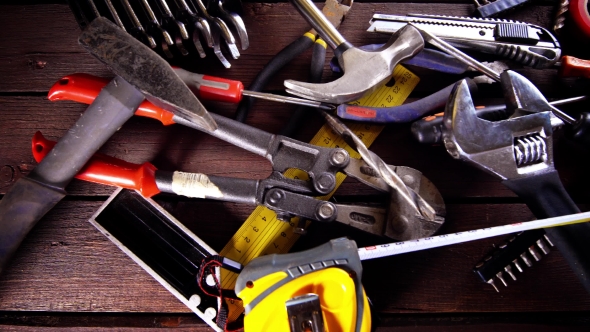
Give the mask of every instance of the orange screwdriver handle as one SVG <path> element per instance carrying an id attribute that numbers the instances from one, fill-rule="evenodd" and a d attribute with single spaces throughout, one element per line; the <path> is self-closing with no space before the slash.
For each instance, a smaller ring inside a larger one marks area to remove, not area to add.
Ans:
<path id="1" fill-rule="evenodd" d="M 244 89 L 242 82 L 223 78 L 199 74 L 188 71 L 177 67 L 173 67 L 176 73 L 181 79 L 199 99 L 228 102 L 236 104 L 240 102 L 242 98 L 242 93 Z"/>
<path id="2" fill-rule="evenodd" d="M 155 181 L 155 175 L 156 167 L 148 162 L 140 165 L 131 163 L 106 155 L 96 153 L 79 172 L 75 177 L 81 180 L 102 184 L 121 187 L 128 189 L 138 190 L 144 197 L 150 197 L 160 192 Z M 44 138 L 41 132 L 36 132 L 32 140 L 32 149 L 35 160 L 39 162 L 47 155 L 54 146 L 57 143 Z"/>
<path id="3" fill-rule="evenodd" d="M 570 56 L 563 56 L 561 59 L 561 66 L 559 69 L 559 75 L 562 77 L 581 77 L 590 78 L 590 60 L 584 60 L 580 59 Z"/>
<path id="4" fill-rule="evenodd" d="M 102 89 L 111 80 L 82 73 L 77 73 L 63 77 L 52 86 L 48 94 L 49 101 L 67 100 L 74 101 L 86 104 L 91 104 Z M 145 100 L 139 107 L 135 115 L 152 118 L 158 120 L 164 125 L 170 125 L 175 123 L 173 119 L 174 114 L 158 107 Z"/>

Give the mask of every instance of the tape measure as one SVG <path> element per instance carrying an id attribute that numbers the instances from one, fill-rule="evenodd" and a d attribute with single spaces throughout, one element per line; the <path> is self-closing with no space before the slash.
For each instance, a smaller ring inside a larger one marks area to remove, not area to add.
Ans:
<path id="1" fill-rule="evenodd" d="M 542 219 L 526 222 L 521 222 L 499 226 L 441 235 L 420 239 L 359 248 L 358 251 L 360 259 L 365 260 L 390 256 L 423 250 L 482 239 L 536 229 L 568 225 L 586 222 L 590 221 L 590 212 L 573 214 L 550 218 Z"/>
<path id="2" fill-rule="evenodd" d="M 221 255 L 245 265 L 253 259 L 263 255 L 288 252 L 300 236 L 293 231 L 297 223 L 296 217 L 289 223 L 277 220 L 275 212 L 263 206 L 258 206 L 221 251 Z M 378 107 L 388 107 L 400 105 L 404 102 L 419 82 L 419 77 L 404 67 L 398 64 L 389 80 L 371 94 L 365 96 L 352 104 L 363 106 Z M 338 147 L 346 149 L 351 157 L 359 159 L 360 155 L 345 143 L 340 136 L 327 125 L 323 125 L 309 143 L 318 146 L 334 148 Z M 384 126 L 361 123 L 346 123 L 349 127 L 362 141 L 368 147 L 372 144 L 382 130 Z M 221 284 L 223 289 L 233 289 L 238 275 L 222 269 L 221 278 Z M 238 318 L 243 310 L 239 301 L 228 300 L 229 312 L 228 321 L 233 321 Z M 307 180 L 307 173 L 300 170 L 291 169 L 284 173 L 286 177 Z M 325 200 L 329 199 L 347 176 L 337 172 L 336 177 L 336 186 L 333 192 L 321 198 Z"/>

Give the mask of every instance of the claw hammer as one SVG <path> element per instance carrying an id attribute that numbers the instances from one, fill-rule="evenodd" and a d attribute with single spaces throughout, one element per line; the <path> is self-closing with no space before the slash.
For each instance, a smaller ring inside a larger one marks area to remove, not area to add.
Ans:
<path id="1" fill-rule="evenodd" d="M 390 77 L 395 67 L 400 61 L 413 56 L 420 52 L 424 46 L 424 39 L 415 27 L 407 26 L 397 31 L 384 46 L 374 51 L 365 51 L 351 45 L 334 27 L 316 6 L 309 0 L 291 0 L 294 6 L 326 42 L 332 47 L 345 74 L 335 81 L 321 84 L 307 83 L 290 80 L 284 82 L 287 92 L 301 97 L 324 102 L 340 104 L 360 98 L 366 93 L 374 90 L 381 83 Z"/>

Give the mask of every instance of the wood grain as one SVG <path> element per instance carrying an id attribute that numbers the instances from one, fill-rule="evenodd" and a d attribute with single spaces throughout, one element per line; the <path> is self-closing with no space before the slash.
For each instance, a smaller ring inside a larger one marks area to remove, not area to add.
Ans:
<path id="1" fill-rule="evenodd" d="M 69 196 L 41 220 L 25 240 L 9 268 L 0 277 L 0 329 L 11 331 L 88 331 L 117 330 L 148 331 L 165 328 L 185 331 L 210 331 L 201 321 L 99 232 L 87 221 L 114 189 L 105 186 L 74 180 L 67 188 Z M 587 330 L 589 326 L 590 299 L 556 249 L 496 293 L 492 287 L 479 281 L 470 270 L 502 237 L 364 262 L 363 283 L 376 311 L 383 315 L 379 331 L 485 331 L 535 329 L 539 331 Z M 105 77 L 113 76 L 109 70 L 87 53 L 77 43 L 79 29 L 66 4 L 35 1 L 40 5 L 0 5 L 0 20 L 4 23 L 0 39 L 0 135 L 0 196 L 20 177 L 29 173 L 36 165 L 31 154 L 30 139 L 37 129 L 53 141 L 59 139 L 85 110 L 85 106 L 71 102 L 49 102 L 45 96 L 51 85 L 67 74 L 83 72 Z M 496 179 L 470 166 L 452 159 L 442 147 L 421 146 L 412 139 L 408 125 L 388 125 L 371 148 L 388 163 L 417 168 L 435 184 L 447 203 L 447 219 L 441 234 L 533 219 L 532 215 L 519 199 Z M 271 165 L 267 160 L 197 131 L 177 126 L 164 127 L 153 120 L 133 117 L 110 139 L 101 151 L 134 163 L 149 161 L 162 170 L 177 170 L 243 178 L 264 178 L 271 173 Z M 193 71 L 240 80 L 247 86 L 266 62 L 281 49 L 309 28 L 289 2 L 267 3 L 245 2 L 243 15 L 252 44 L 229 69 L 223 69 L 211 53 L 206 59 L 187 58 L 175 63 Z M 221 250 L 254 208 L 246 205 L 160 195 L 155 199 L 191 230 L 216 250 Z M 366 33 L 372 13 L 406 14 L 411 12 L 451 15 L 468 15 L 475 7 L 468 1 L 449 0 L 443 3 L 411 2 L 357 2 L 339 30 L 354 45 L 384 42 L 388 36 Z M 555 164 L 567 190 L 584 211 L 590 209 L 590 174 L 587 170 L 587 151 L 567 140 L 559 131 L 555 136 Z M 389 241 L 339 225 L 313 223 L 308 234 L 295 244 L 293 251 L 308 249 L 335 237 L 348 236 L 362 246 Z M 556 70 L 518 69 L 550 98 L 567 97 L 587 92 L 587 82 L 558 79 Z M 292 107 L 259 100 L 246 123 L 273 133 L 278 133 L 289 117 Z M 553 18 L 555 1 L 541 1 L 532 6 L 509 13 L 509 18 L 549 27 Z M 283 79 L 306 79 L 311 54 L 307 51 L 274 78 L 267 90 L 281 93 Z M 378 201 L 377 192 L 348 178 L 336 194 L 339 202 Z M 413 68 L 422 80 L 411 97 L 420 98 L 460 79 Z M 317 115 L 310 114 L 308 124 L 296 135 L 297 140 L 308 141 L 323 124 Z M 499 102 L 500 92 L 496 87 L 481 86 L 479 95 L 485 103 Z M 231 117 L 236 105 L 204 102 L 208 110 Z M 566 34 L 564 41 L 564 53 L 580 56 L 586 52 Z M 323 81 L 335 79 L 326 64 Z"/>
<path id="2" fill-rule="evenodd" d="M 0 311 L 95 312 L 189 312 L 186 308 L 97 231 L 87 221 L 102 202 L 63 201 L 39 223 L 24 242 L 10 267 L 0 278 Z M 577 311 L 590 309 L 590 301 L 558 252 L 553 252 L 531 268 L 519 275 L 517 280 L 497 294 L 492 287 L 480 282 L 471 271 L 471 267 L 500 239 L 495 238 L 400 256 L 364 262 L 364 283 L 377 311 L 393 313 L 432 312 L 527 312 L 560 310 Z M 185 201 L 163 200 L 162 205 L 197 235 L 201 237 L 216 250 L 220 250 L 238 228 L 252 209 L 244 205 L 205 201 Z M 462 204 L 449 204 L 448 219 L 441 233 L 463 231 L 479 227 L 498 225 L 507 222 L 532 219 L 526 206 L 509 204 L 498 205 Z M 336 237 L 348 236 L 356 240 L 359 247 L 387 241 L 353 231 L 345 226 L 314 223 L 307 236 L 298 242 L 294 250 L 304 250 Z"/>

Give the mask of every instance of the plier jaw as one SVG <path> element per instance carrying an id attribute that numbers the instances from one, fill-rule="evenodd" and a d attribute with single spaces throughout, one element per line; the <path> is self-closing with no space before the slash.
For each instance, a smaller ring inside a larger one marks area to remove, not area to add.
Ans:
<path id="1" fill-rule="evenodd" d="M 466 161 L 504 180 L 516 179 L 554 171 L 551 113 L 547 108 L 548 103 L 539 91 L 525 78 L 513 71 L 507 71 L 502 74 L 502 84 L 508 109 L 513 113 L 509 119 L 491 122 L 477 117 L 474 104 L 466 80 L 459 82 L 454 88 L 447 103 L 443 123 L 443 141 L 446 149 L 452 157 Z"/>

